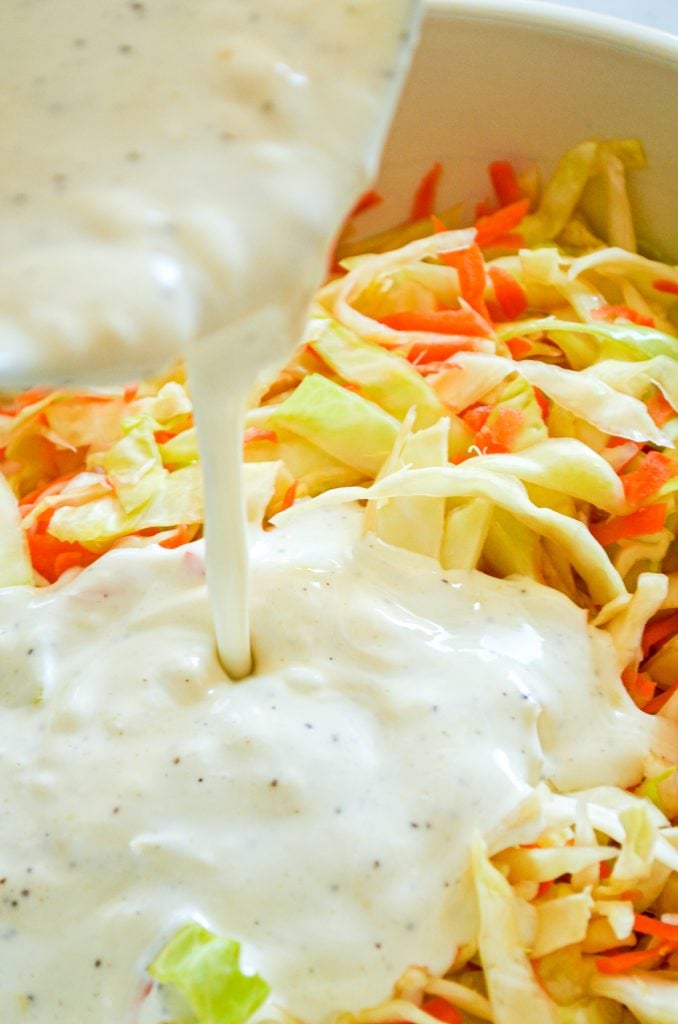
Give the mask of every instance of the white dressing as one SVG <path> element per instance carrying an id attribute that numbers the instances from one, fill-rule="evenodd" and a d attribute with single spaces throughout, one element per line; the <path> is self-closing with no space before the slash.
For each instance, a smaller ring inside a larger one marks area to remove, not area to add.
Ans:
<path id="1" fill-rule="evenodd" d="M 271 1001 L 314 1024 L 339 1010 L 360 1008 L 387 997 L 395 978 L 414 962 L 442 972 L 475 927 L 468 873 L 468 840 L 474 829 L 492 832 L 541 777 L 564 789 L 636 781 L 649 743 L 662 748 L 662 723 L 637 712 L 616 677 L 610 638 L 586 625 L 585 614 L 560 594 L 531 582 L 499 582 L 477 573 L 444 573 L 434 562 L 361 537 L 362 511 L 350 508 L 306 512 L 277 530 L 252 532 L 252 624 L 259 657 L 256 675 L 237 687 L 228 683 L 213 653 L 201 542 L 170 553 L 156 547 L 111 553 L 75 578 L 44 591 L 13 589 L 0 592 L 0 656 L 5 667 L 0 724 L 4 738 L 0 778 L 3 831 L 3 928 L 0 943 L 0 1018 L 42 1024 L 125 1024 L 132 1019 L 148 962 L 179 925 L 193 919 L 243 943 L 244 962 L 272 985 Z M 144 1003 L 144 1022 L 163 1020 L 156 997 Z M 24 1017 L 15 1015 L 21 997 L 30 997 Z"/>

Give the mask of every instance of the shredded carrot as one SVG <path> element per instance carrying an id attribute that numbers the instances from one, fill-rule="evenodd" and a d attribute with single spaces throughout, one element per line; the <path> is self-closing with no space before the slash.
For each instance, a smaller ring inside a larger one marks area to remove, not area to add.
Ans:
<path id="1" fill-rule="evenodd" d="M 421 1008 L 424 1012 L 429 1014 L 445 1024 L 462 1024 L 463 1019 L 459 1010 L 444 999 L 440 997 L 433 997 L 424 1001 Z"/>
<path id="2" fill-rule="evenodd" d="M 414 312 L 406 311 L 389 314 L 380 318 L 380 322 L 396 330 L 403 331 L 425 332 L 486 338 L 491 336 L 491 329 L 486 320 L 473 309 L 443 309 L 443 310 L 424 312 Z"/>
<path id="3" fill-rule="evenodd" d="M 671 946 L 664 945 L 652 948 L 618 953 L 599 958 L 596 962 L 596 969 L 602 973 L 609 974 L 622 973 L 657 959 L 661 959 L 671 951 Z"/>
<path id="4" fill-rule="evenodd" d="M 263 442 L 278 443 L 278 438 L 277 433 L 273 430 L 253 427 L 244 430 L 243 440 L 244 446 L 256 442 Z"/>
<path id="5" fill-rule="evenodd" d="M 413 222 L 430 217 L 434 211 L 438 186 L 443 170 L 441 162 L 436 162 L 423 176 L 415 192 L 410 213 L 410 220 Z"/>
<path id="6" fill-rule="evenodd" d="M 463 412 L 461 417 L 467 425 L 474 433 L 481 429 L 485 424 L 492 410 L 492 406 L 479 404 L 470 407 Z"/>
<path id="7" fill-rule="evenodd" d="M 136 396 L 138 392 L 138 386 L 135 382 L 124 387 L 123 396 L 125 402 L 131 402 Z"/>
<path id="8" fill-rule="evenodd" d="M 506 344 L 513 359 L 517 360 L 528 354 L 531 349 L 531 343 L 526 339 L 521 337 L 517 337 L 508 340 Z"/>
<path id="9" fill-rule="evenodd" d="M 490 317 L 484 297 L 486 286 L 486 271 L 484 258 L 478 245 L 474 243 L 465 249 L 440 254 L 441 260 L 447 265 L 457 270 L 461 296 L 479 315 L 489 322 Z"/>
<path id="10" fill-rule="evenodd" d="M 14 397 L 11 404 L 0 408 L 0 414 L 8 416 L 16 416 L 25 408 L 40 401 L 49 394 L 49 389 L 38 387 L 26 391 Z"/>
<path id="11" fill-rule="evenodd" d="M 620 517 L 613 517 L 604 522 L 589 525 L 590 531 L 597 541 L 603 546 L 608 546 L 621 540 L 658 533 L 664 526 L 668 506 L 664 504 L 657 504 L 644 507 L 626 516 Z"/>
<path id="12" fill-rule="evenodd" d="M 594 320 L 609 322 L 613 322 L 620 318 L 639 325 L 649 327 L 654 327 L 655 323 L 653 318 L 646 316 L 627 306 L 619 305 L 604 305 L 592 310 L 591 315 Z"/>
<path id="13" fill-rule="evenodd" d="M 488 172 L 500 207 L 504 207 L 518 201 L 522 198 L 522 194 L 515 170 L 511 162 L 507 160 L 501 160 L 490 163 L 488 167 Z"/>
<path id="14" fill-rule="evenodd" d="M 490 454 L 511 452 L 524 423 L 524 414 L 519 410 L 509 407 L 496 407 L 476 435 L 475 444 L 484 452 Z"/>
<path id="15" fill-rule="evenodd" d="M 521 199 L 486 216 L 478 219 L 475 225 L 476 229 L 476 243 L 482 247 L 486 247 L 490 245 L 496 245 L 509 234 L 517 228 L 529 210 L 529 199 Z"/>
<path id="16" fill-rule="evenodd" d="M 678 633 L 678 611 L 666 617 L 650 622 L 646 627 L 643 636 L 642 646 L 644 656 L 647 656 L 652 647 L 662 642 L 666 639 Z"/>
<path id="17" fill-rule="evenodd" d="M 546 421 L 550 408 L 550 401 L 539 388 L 533 387 L 535 399 L 540 409 L 541 415 L 543 420 Z"/>
<path id="18" fill-rule="evenodd" d="M 551 889 L 554 884 L 554 880 L 550 879 L 539 883 L 536 898 L 538 898 L 544 895 Z"/>
<path id="19" fill-rule="evenodd" d="M 638 672 L 628 667 L 622 674 L 622 681 L 629 695 L 637 706 L 642 708 L 645 705 L 654 697 L 656 685 L 652 679 L 644 673 Z"/>
<path id="20" fill-rule="evenodd" d="M 678 680 L 667 689 L 658 692 L 655 697 L 643 706 L 642 710 L 646 713 L 651 714 L 655 714 L 659 712 L 678 691 Z"/>
<path id="21" fill-rule="evenodd" d="M 446 361 L 456 354 L 463 351 L 474 351 L 477 347 L 476 342 L 471 336 L 461 335 L 448 335 L 445 340 L 434 338 L 429 342 L 425 341 L 418 341 L 411 344 L 407 349 L 399 350 L 419 371 L 423 375 L 429 375 L 443 368 Z"/>
<path id="22" fill-rule="evenodd" d="M 672 477 L 672 466 L 670 460 L 659 452 L 651 451 L 646 455 L 638 469 L 623 475 L 621 479 L 626 499 L 630 505 L 637 506 L 645 503 Z"/>
<path id="23" fill-rule="evenodd" d="M 174 549 L 189 543 L 193 538 L 195 534 L 195 528 L 190 527 L 186 524 L 180 524 L 172 534 L 159 542 L 159 546 L 168 549 Z"/>
<path id="24" fill-rule="evenodd" d="M 670 420 L 673 419 L 676 414 L 672 406 L 659 390 L 647 401 L 647 406 L 648 412 L 657 426 L 661 427 Z"/>
<path id="25" fill-rule="evenodd" d="M 644 914 L 635 914 L 634 921 L 634 931 L 644 935 L 649 935 L 660 938 L 678 946 L 678 924 L 670 924 Z"/>
<path id="26" fill-rule="evenodd" d="M 486 198 L 476 204 L 475 211 L 475 217 L 476 221 L 484 217 L 491 215 L 495 210 L 495 208 L 490 199 L 486 197 Z"/>
<path id="27" fill-rule="evenodd" d="M 524 312 L 528 305 L 526 293 L 523 288 L 513 275 L 500 266 L 493 265 L 489 267 L 488 273 L 494 288 L 495 296 L 505 318 L 509 320 L 513 320 Z"/>
<path id="28" fill-rule="evenodd" d="M 291 507 L 294 503 L 296 496 L 298 483 L 295 479 L 292 484 L 287 489 L 283 498 L 280 511 L 283 511 Z"/>
<path id="29" fill-rule="evenodd" d="M 350 212 L 348 219 L 351 219 L 382 203 L 383 201 L 383 196 L 375 190 L 368 190 L 360 197 Z"/>
<path id="30" fill-rule="evenodd" d="M 83 568 L 95 561 L 100 556 L 101 552 L 92 552 L 75 543 L 64 542 L 46 533 L 27 532 L 27 539 L 32 565 L 37 572 L 51 583 L 56 581 L 63 571 L 74 566 Z"/>
<path id="31" fill-rule="evenodd" d="M 652 282 L 655 290 L 665 293 L 674 295 L 678 295 L 678 282 L 668 279 L 659 279 Z"/>
<path id="32" fill-rule="evenodd" d="M 612 865 L 608 862 L 602 860 L 599 864 L 599 879 L 602 880 L 609 878 L 612 872 Z"/>

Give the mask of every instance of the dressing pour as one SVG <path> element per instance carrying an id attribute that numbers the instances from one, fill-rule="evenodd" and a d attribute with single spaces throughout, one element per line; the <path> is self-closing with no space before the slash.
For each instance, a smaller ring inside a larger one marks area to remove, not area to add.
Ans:
<path id="1" fill-rule="evenodd" d="M 0 387 L 46 384 L 104 386 L 156 373 L 180 356 L 188 363 L 204 476 L 208 582 L 220 660 L 232 679 L 251 672 L 245 531 L 240 473 L 244 407 L 264 371 L 280 366 L 298 343 L 313 294 L 320 283 L 331 240 L 355 199 L 374 176 L 381 146 L 406 69 L 419 7 L 418 0 L 358 0 L 330 3 L 307 0 L 157 0 L 147 2 L 5 0 L 0 18 L 0 96 L 4 142 L 0 158 Z"/>

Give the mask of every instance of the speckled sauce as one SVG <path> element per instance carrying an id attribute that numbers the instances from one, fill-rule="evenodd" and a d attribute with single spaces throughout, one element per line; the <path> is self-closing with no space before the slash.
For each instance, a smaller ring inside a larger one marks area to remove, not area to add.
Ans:
<path id="1" fill-rule="evenodd" d="M 298 343 L 314 291 L 322 279 L 331 242 L 349 208 L 374 175 L 382 141 L 402 81 L 415 30 L 418 0 L 345 0 L 321 5 L 311 0 L 8 0 L 0 12 L 0 116 L 3 126 L 0 181 L 0 385 L 123 382 L 156 372 L 182 354 L 188 361 L 205 476 L 209 582 L 218 650 L 232 677 L 242 677 L 251 670 L 246 561 L 239 468 L 244 401 L 264 370 L 280 365 Z"/>
<path id="2" fill-rule="evenodd" d="M 112 552 L 74 579 L 41 592 L 27 589 L 0 592 L 0 657 L 4 666 L 0 713 L 0 801 L 3 841 L 0 947 L 0 1020 L 36 1024 L 133 1023 L 147 963 L 178 926 L 192 919 L 242 942 L 244 963 L 267 978 L 273 993 L 260 1015 L 277 1003 L 313 1024 L 344 1008 L 357 1009 L 387 996 L 397 975 L 414 962 L 442 971 L 474 927 L 474 906 L 467 873 L 467 848 L 473 829 L 490 833 L 542 777 L 562 788 L 635 781 L 649 743 L 661 744 L 660 725 L 635 709 L 615 675 L 609 638 L 586 625 L 585 614 L 563 596 L 534 583 L 498 582 L 478 573 L 445 573 L 433 562 L 362 537 L 361 509 L 309 510 L 277 530 L 251 532 L 253 634 L 260 656 L 255 675 L 242 685 L 229 683 L 214 656 L 200 542 L 176 552 L 153 548 Z M 144 1022 L 164 1019 L 153 997 L 144 1003 Z"/>

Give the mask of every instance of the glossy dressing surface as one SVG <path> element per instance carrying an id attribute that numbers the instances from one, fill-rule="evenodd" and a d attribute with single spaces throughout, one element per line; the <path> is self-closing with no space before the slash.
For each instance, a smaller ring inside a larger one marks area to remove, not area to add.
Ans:
<path id="1" fill-rule="evenodd" d="M 386 997 L 397 975 L 414 962 L 442 971 L 475 926 L 466 851 L 474 828 L 490 833 L 542 777 L 564 789 L 600 783 L 631 784 L 659 724 L 636 710 L 615 675 L 609 638 L 586 626 L 585 615 L 563 596 L 534 583 L 500 582 L 476 573 L 444 573 L 432 562 L 363 537 L 360 509 L 310 510 L 271 532 L 252 529 L 252 621 L 255 646 L 261 652 L 256 675 L 243 684 L 229 684 L 214 656 L 201 542 L 174 552 L 153 548 L 113 552 L 74 579 L 45 591 L 15 590 L 0 593 L 0 654 L 4 668 L 0 728 L 4 737 L 0 769 L 3 822 L 4 923 L 0 948 L 0 1018 L 43 1024 L 132 1022 L 145 967 L 177 927 L 192 918 L 243 943 L 244 963 L 267 978 L 275 1002 L 313 1023 L 341 1009 L 357 1009 Z M 161 1021 L 160 1008 L 152 999 L 144 1004 L 144 1021 Z M 32 996 L 22 1017 L 16 1010 L 21 996 Z"/>

